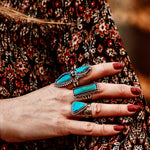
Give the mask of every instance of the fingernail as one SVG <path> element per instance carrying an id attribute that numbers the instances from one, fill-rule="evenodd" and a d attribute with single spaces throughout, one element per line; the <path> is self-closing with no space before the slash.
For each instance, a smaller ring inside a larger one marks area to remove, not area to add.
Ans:
<path id="1" fill-rule="evenodd" d="M 140 109 L 140 106 L 136 105 L 128 105 L 127 107 L 128 111 L 132 112 L 137 111 Z"/>
<path id="2" fill-rule="evenodd" d="M 136 95 L 140 95 L 141 93 L 141 89 L 140 89 L 136 87 L 132 87 L 131 90 L 132 94 Z"/>
<path id="3" fill-rule="evenodd" d="M 119 62 L 115 63 L 113 63 L 113 65 L 114 69 L 119 70 L 119 69 L 123 69 L 124 68 L 124 64 Z"/>
<path id="4" fill-rule="evenodd" d="M 114 125 L 114 130 L 117 131 L 122 131 L 124 128 L 124 126 L 120 125 L 116 125 L 115 127 Z"/>

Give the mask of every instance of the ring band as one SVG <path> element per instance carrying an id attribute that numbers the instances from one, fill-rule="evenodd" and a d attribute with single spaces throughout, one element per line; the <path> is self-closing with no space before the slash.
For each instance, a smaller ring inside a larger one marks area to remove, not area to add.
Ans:
<path id="1" fill-rule="evenodd" d="M 92 83 L 94 84 L 91 84 L 84 86 L 76 88 L 73 90 L 74 96 L 76 101 L 77 100 L 90 100 L 93 93 L 97 92 L 98 90 L 98 88 L 97 83 Z"/>
<path id="2" fill-rule="evenodd" d="M 79 115 L 86 118 L 92 117 L 92 115 L 91 104 L 84 103 L 76 101 L 75 100 L 72 104 L 72 115 Z"/>
<path id="3" fill-rule="evenodd" d="M 80 67 L 73 71 L 67 72 L 64 73 L 57 78 L 55 82 L 55 86 L 58 87 L 63 87 L 68 85 L 72 83 L 73 83 L 73 86 L 76 87 L 79 85 L 79 79 L 87 75 L 88 72 L 91 71 L 92 67 L 89 65 L 84 65 Z"/>
<path id="4" fill-rule="evenodd" d="M 91 104 L 87 104 L 87 106 L 85 110 L 81 112 L 81 115 L 86 118 L 92 117 L 92 115 Z"/>

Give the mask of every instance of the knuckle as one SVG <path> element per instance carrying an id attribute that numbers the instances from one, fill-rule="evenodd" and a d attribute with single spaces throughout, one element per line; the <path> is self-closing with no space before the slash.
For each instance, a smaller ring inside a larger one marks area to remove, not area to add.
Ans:
<path id="1" fill-rule="evenodd" d="M 71 110 L 70 105 L 67 105 L 69 104 L 65 102 L 63 103 L 62 103 L 60 107 L 60 111 L 61 115 L 65 117 L 68 116 L 68 118 L 71 114 Z"/>
<path id="2" fill-rule="evenodd" d="M 127 86 L 125 85 L 119 85 L 121 86 L 120 89 L 120 93 L 123 95 L 125 95 L 127 90 Z"/>
<path id="3" fill-rule="evenodd" d="M 58 135 L 69 135 L 70 134 L 69 129 L 66 122 L 68 121 L 64 119 L 57 118 L 56 125 L 55 126 L 57 127 L 57 131 Z"/>
<path id="4" fill-rule="evenodd" d="M 106 72 L 106 68 L 104 67 L 106 67 L 104 63 L 102 63 L 101 66 L 101 70 L 104 74 Z"/>
<path id="5" fill-rule="evenodd" d="M 104 136 L 105 134 L 105 125 L 102 124 L 100 130 L 101 136 Z"/>
<path id="6" fill-rule="evenodd" d="M 126 110 L 124 106 L 123 105 L 119 105 L 118 108 L 118 112 L 115 113 L 119 114 L 118 113 L 121 115 L 124 115 L 126 112 Z"/>
<path id="7" fill-rule="evenodd" d="M 100 83 L 96 84 L 98 85 L 98 92 L 103 93 L 105 85 L 104 83 Z"/>
<path id="8" fill-rule="evenodd" d="M 97 103 L 95 103 L 91 106 L 92 108 L 92 112 L 93 118 L 94 116 L 95 118 L 98 113 L 100 115 L 102 111 L 102 105 Z"/>
<path id="9" fill-rule="evenodd" d="M 83 127 L 84 131 L 90 135 L 91 135 L 94 129 L 94 124 L 90 123 L 86 123 Z"/>
<path id="10" fill-rule="evenodd" d="M 73 94 L 71 93 L 71 91 L 68 90 L 62 91 L 61 91 L 59 96 L 61 100 L 61 101 L 65 102 L 68 101 L 69 99 L 72 98 L 73 96 L 72 96 Z M 71 95 L 72 94 L 72 95 Z"/>
<path id="11" fill-rule="evenodd" d="M 120 104 L 118 107 L 118 111 L 116 111 L 116 114 L 120 114 L 121 116 L 122 112 L 122 108 Z"/>
<path id="12" fill-rule="evenodd" d="M 58 118 L 56 120 L 56 124 L 57 128 L 59 126 L 65 127 L 66 123 L 64 119 Z"/>
<path id="13" fill-rule="evenodd" d="M 66 98 L 66 93 L 64 92 L 63 91 L 59 97 L 61 98 L 61 101 L 65 101 L 67 97 Z"/>
<path id="14" fill-rule="evenodd" d="M 113 65 L 110 63 L 102 63 L 101 66 L 101 71 L 103 75 L 108 74 L 110 74 L 110 71 L 113 71 L 111 70 L 110 69 L 110 65 L 111 66 Z"/>

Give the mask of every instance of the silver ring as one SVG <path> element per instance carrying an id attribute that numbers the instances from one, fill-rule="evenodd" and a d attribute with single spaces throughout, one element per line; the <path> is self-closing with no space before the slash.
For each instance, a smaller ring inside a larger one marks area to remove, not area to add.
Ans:
<path id="1" fill-rule="evenodd" d="M 97 83 L 92 83 L 94 84 L 88 84 L 90 85 L 83 86 L 73 89 L 74 96 L 75 100 L 90 100 L 92 96 L 92 94 L 98 91 L 98 87 Z"/>
<path id="2" fill-rule="evenodd" d="M 56 79 L 55 84 L 56 87 L 63 87 L 68 85 L 72 83 L 73 83 L 73 86 L 76 87 L 79 85 L 79 79 L 87 75 L 88 72 L 91 71 L 92 67 L 89 65 L 84 65 L 78 68 L 73 71 L 66 72 L 61 75 Z"/>
<path id="3" fill-rule="evenodd" d="M 82 102 L 74 101 L 72 104 L 72 115 L 82 116 L 83 117 L 87 118 L 92 117 L 92 113 L 91 104 L 84 103 Z"/>
<path id="4" fill-rule="evenodd" d="M 73 86 L 75 87 L 79 86 L 79 82 L 77 78 L 75 77 L 73 80 Z"/>
<path id="5" fill-rule="evenodd" d="M 87 104 L 87 105 L 86 109 L 81 112 L 81 115 L 86 118 L 92 117 L 92 115 L 91 104 Z"/>

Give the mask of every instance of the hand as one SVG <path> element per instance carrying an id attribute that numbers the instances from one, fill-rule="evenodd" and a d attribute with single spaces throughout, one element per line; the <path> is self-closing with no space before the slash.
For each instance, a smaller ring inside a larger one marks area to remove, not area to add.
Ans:
<path id="1" fill-rule="evenodd" d="M 43 139 L 72 134 L 82 135 L 103 136 L 114 135 L 120 133 L 124 126 L 112 125 L 99 125 L 94 123 L 83 121 L 79 121 L 76 116 L 72 115 L 71 110 L 71 106 L 75 98 L 73 92 L 73 87 L 72 85 L 62 88 L 55 87 L 53 83 L 50 85 L 40 89 L 23 96 L 15 98 L 3 100 L 0 101 L 0 138 L 9 142 L 18 142 L 30 140 Z M 91 95 L 91 99 L 95 100 L 93 99 L 108 97 L 134 97 L 138 96 L 142 91 L 138 88 L 120 84 L 115 84 L 97 83 L 98 91 Z M 139 110 L 139 106 L 134 105 L 118 104 L 113 104 L 91 103 L 91 113 L 92 117 L 115 116 L 133 115 L 137 111 Z M 84 77 L 79 80 L 79 85 L 84 86 L 90 82 L 96 79 L 101 77 L 115 74 L 121 71 L 124 66 L 120 63 L 106 63 L 92 66 L 92 70 Z M 79 115 L 79 118 L 84 117 Z"/>

